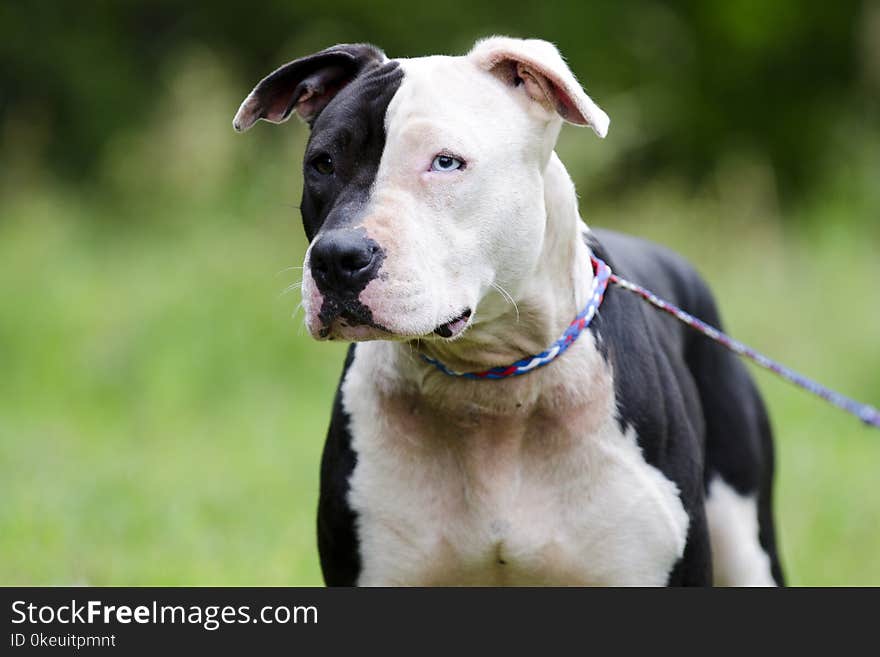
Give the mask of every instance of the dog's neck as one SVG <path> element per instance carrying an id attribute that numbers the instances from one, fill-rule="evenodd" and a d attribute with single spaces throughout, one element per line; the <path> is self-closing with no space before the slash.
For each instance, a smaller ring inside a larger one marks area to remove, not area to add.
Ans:
<path id="1" fill-rule="evenodd" d="M 476 371 L 508 364 L 544 350 L 555 341 L 587 302 L 593 276 L 588 250 L 583 238 L 586 227 L 579 216 L 574 186 L 562 162 L 554 152 L 549 158 L 544 177 L 544 192 L 546 219 L 541 255 L 534 269 L 509 301 L 500 292 L 492 291 L 476 310 L 474 323 L 460 339 L 448 342 L 437 340 L 402 343 L 397 342 L 369 343 L 374 349 L 386 352 L 381 360 L 390 367 L 386 373 L 393 379 L 402 379 L 424 392 L 439 396 L 445 391 L 483 386 L 480 392 L 498 392 L 498 386 L 508 387 L 511 382 L 468 382 L 442 374 L 416 356 L 423 353 L 458 371 Z M 529 390 L 528 397 L 541 395 L 540 389 L 569 368 L 554 364 L 519 379 L 530 379 L 510 386 Z M 582 352 L 593 340 L 589 338 L 573 352 Z M 495 393 L 489 397 L 504 397 Z"/>

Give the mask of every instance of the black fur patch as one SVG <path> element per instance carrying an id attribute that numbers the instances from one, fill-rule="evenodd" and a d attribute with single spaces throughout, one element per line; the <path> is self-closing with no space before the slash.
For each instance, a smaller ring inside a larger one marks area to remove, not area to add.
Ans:
<path id="1" fill-rule="evenodd" d="M 360 573 L 361 563 L 356 530 L 356 515 L 348 503 L 349 481 L 356 465 L 357 457 L 351 445 L 350 420 L 343 407 L 341 390 L 337 390 L 332 417 L 322 457 L 320 489 L 317 524 L 319 553 L 323 575 L 327 586 L 354 586 Z M 355 345 L 350 345 L 339 385 L 353 362 Z"/>
<path id="2" fill-rule="evenodd" d="M 304 183 L 301 210 L 306 235 L 311 242 L 319 231 L 357 225 L 368 202 L 370 190 L 375 179 L 386 141 L 385 118 L 388 105 L 401 84 L 404 71 L 393 61 L 366 71 L 341 90 L 315 120 L 304 158 Z M 333 173 L 326 175 L 319 172 L 313 165 L 322 156 L 329 156 L 333 164 Z"/>

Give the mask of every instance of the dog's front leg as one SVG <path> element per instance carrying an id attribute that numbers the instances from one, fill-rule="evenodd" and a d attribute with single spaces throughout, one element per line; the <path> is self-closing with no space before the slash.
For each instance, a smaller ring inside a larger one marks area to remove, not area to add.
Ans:
<path id="1" fill-rule="evenodd" d="M 698 503 L 689 510 L 690 523 L 684 553 L 671 572 L 668 583 L 669 586 L 713 586 L 713 577 L 710 541 L 703 498 L 700 494 Z"/>

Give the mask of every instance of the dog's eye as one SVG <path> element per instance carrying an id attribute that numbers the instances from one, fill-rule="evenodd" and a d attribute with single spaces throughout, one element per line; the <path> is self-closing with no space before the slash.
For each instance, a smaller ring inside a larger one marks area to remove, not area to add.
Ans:
<path id="1" fill-rule="evenodd" d="M 431 171 L 444 172 L 448 172 L 463 168 L 464 162 L 461 160 L 452 156 L 443 154 L 435 156 L 431 166 Z"/>
<path id="2" fill-rule="evenodd" d="M 312 168 L 322 175 L 331 175 L 334 171 L 334 167 L 333 162 L 329 155 L 325 154 L 321 154 L 312 159 L 310 165 L 311 163 Z"/>

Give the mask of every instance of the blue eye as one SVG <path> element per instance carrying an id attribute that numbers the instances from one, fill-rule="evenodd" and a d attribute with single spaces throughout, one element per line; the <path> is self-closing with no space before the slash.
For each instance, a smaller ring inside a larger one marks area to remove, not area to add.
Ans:
<path id="1" fill-rule="evenodd" d="M 444 155 L 442 154 L 435 157 L 431 165 L 431 170 L 439 172 L 449 172 L 460 169 L 464 167 L 464 161 L 449 155 Z"/>

